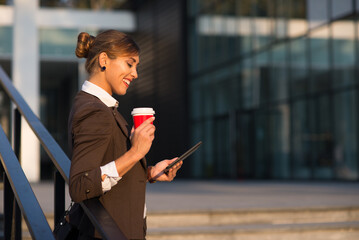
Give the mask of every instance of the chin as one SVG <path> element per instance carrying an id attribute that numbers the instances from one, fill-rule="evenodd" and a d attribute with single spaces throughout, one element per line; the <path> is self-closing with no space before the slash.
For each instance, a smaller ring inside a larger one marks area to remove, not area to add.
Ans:
<path id="1" fill-rule="evenodd" d="M 121 91 L 116 91 L 115 94 L 122 96 L 126 94 L 127 92 L 128 91 L 119 90 Z"/>

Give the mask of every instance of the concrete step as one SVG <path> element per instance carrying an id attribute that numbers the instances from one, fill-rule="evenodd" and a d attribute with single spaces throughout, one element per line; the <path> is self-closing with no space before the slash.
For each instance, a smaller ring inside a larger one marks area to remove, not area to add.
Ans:
<path id="1" fill-rule="evenodd" d="M 183 239 L 200 240 L 204 239 L 209 240 L 214 239 L 233 240 L 237 239 L 244 240 L 260 239 L 261 240 L 303 240 L 308 239 L 312 240 L 351 239 L 359 239 L 359 207 L 340 207 L 336 208 L 316 208 L 294 209 L 268 209 L 246 210 L 220 210 L 177 212 L 173 211 L 163 212 L 149 212 L 147 220 L 148 224 L 148 240 L 176 240 Z M 25 222 L 23 222 L 23 239 L 31 239 L 30 235 L 27 230 Z M 53 214 L 46 214 L 49 225 L 53 228 Z"/>
<path id="2" fill-rule="evenodd" d="M 307 223 L 338 222 L 348 222 L 359 221 L 359 207 L 341 207 L 339 208 L 316 208 L 294 209 L 269 209 L 247 210 L 218 210 L 200 211 L 178 212 L 149 212 L 147 220 L 148 228 L 171 227 L 200 226 L 212 226 L 232 224 L 240 225 L 241 224 L 284 224 Z"/>
<path id="3" fill-rule="evenodd" d="M 327 240 L 336 239 L 350 240 L 359 239 L 359 208 L 345 207 L 341 208 L 317 208 L 295 209 L 276 209 L 217 211 L 186 212 L 178 212 L 148 213 L 148 240 L 177 240 L 181 239 L 202 240 L 204 239 L 209 240 L 216 239 L 227 240 L 259 240 Z"/>
<path id="4" fill-rule="evenodd" d="M 182 240 L 184 239 L 197 240 L 275 240 L 352 240 L 359 239 L 359 222 L 334 222 L 330 223 L 313 223 L 291 224 L 254 224 L 210 226 L 179 227 L 165 228 L 160 229 L 158 228 L 148 230 L 147 240 Z"/>

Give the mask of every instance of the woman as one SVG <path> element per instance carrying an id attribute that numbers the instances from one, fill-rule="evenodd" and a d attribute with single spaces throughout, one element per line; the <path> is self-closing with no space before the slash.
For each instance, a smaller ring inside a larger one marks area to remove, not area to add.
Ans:
<path id="1" fill-rule="evenodd" d="M 98 197 L 108 212 L 113 218 L 128 239 L 145 239 L 146 231 L 146 218 L 145 195 L 146 182 L 165 181 L 172 181 L 183 162 L 175 165 L 168 173 L 164 174 L 163 170 L 175 159 L 161 161 L 154 166 L 147 166 L 145 156 L 150 149 L 154 139 L 155 127 L 152 123 L 155 119 L 154 117 L 147 120 L 137 128 L 130 131 L 125 120 L 117 110 L 118 103 L 111 94 L 125 95 L 129 87 L 137 77 L 137 67 L 139 63 L 139 49 L 135 42 L 127 35 L 115 30 L 110 30 L 100 33 L 96 38 L 84 32 L 79 34 L 76 52 L 76 56 L 80 58 L 87 58 L 85 66 L 90 78 L 83 84 L 82 89 L 76 96 L 69 118 L 69 135 L 70 149 L 72 150 L 69 191 L 73 202 L 79 202 L 91 198 Z M 77 203 L 70 212 L 70 222 L 78 227 L 80 234 L 79 239 L 101 238 Z"/>

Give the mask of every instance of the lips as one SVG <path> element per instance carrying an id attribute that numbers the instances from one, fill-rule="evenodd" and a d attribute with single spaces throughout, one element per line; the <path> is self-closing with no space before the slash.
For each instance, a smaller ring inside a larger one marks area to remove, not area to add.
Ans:
<path id="1" fill-rule="evenodd" d="M 131 83 L 131 80 L 127 79 L 123 79 L 124 84 L 125 84 L 128 88 Z"/>

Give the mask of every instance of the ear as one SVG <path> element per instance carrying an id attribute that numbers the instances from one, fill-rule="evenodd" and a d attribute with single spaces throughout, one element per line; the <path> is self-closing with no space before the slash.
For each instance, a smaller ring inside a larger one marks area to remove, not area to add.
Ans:
<path id="1" fill-rule="evenodd" d="M 100 67 L 100 68 L 104 66 L 106 66 L 107 61 L 108 57 L 108 56 L 105 52 L 101 52 L 98 58 L 99 63 Z"/>

